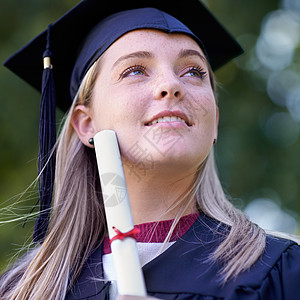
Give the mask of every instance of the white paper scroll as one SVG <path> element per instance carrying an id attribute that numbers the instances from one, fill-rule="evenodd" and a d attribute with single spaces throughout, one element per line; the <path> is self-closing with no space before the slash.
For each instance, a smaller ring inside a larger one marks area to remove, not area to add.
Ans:
<path id="1" fill-rule="evenodd" d="M 111 228 L 115 227 L 123 233 L 130 232 L 134 227 L 123 168 L 119 149 L 116 135 L 114 131 L 110 130 L 105 130 L 98 133 L 94 136 L 94 142 L 101 184 L 105 209 L 109 234 L 111 240 L 117 233 Z M 127 237 L 122 240 L 114 240 L 111 245 L 114 266 L 117 278 L 118 291 L 120 295 L 125 295 L 146 296 L 146 290 L 143 276 L 139 260 L 135 238 Z"/>

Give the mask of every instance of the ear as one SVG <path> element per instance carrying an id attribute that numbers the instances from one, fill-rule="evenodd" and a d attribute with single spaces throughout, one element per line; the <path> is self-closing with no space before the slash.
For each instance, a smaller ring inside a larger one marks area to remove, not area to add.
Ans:
<path id="1" fill-rule="evenodd" d="M 75 107 L 71 117 L 71 123 L 79 138 L 83 144 L 91 148 L 93 148 L 93 146 L 87 141 L 91 138 L 94 137 L 95 133 L 92 122 L 92 116 L 90 108 L 83 105 L 79 105 Z"/>

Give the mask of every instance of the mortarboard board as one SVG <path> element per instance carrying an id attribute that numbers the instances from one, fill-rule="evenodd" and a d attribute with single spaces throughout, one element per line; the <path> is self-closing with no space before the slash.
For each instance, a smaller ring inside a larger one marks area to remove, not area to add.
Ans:
<path id="1" fill-rule="evenodd" d="M 213 70 L 217 69 L 229 61 L 243 52 L 240 46 L 208 10 L 199 0 L 177 1 L 170 2 L 163 0 L 147 0 L 141 1 L 131 0 L 108 3 L 97 0 L 84 0 L 51 25 L 51 45 L 53 70 L 57 97 L 57 106 L 66 111 L 69 107 L 71 102 L 69 89 L 70 79 L 73 67 L 77 58 L 78 51 L 87 35 L 95 25 L 108 16 L 117 12 L 136 8 L 149 7 L 154 7 L 163 11 L 173 16 L 187 26 L 202 42 L 204 46 Z M 42 59 L 43 53 L 46 47 L 47 33 L 47 29 L 13 55 L 5 62 L 5 66 L 22 78 L 35 88 L 41 90 L 43 63 Z"/>
<path id="2" fill-rule="evenodd" d="M 65 112 L 70 106 L 82 79 L 90 66 L 111 44 L 124 34 L 135 29 L 148 28 L 154 28 L 170 32 L 181 32 L 192 36 L 198 43 L 207 56 L 213 71 L 243 52 L 240 46 L 200 1 L 196 0 L 179 1 L 151 0 L 138 1 L 133 0 L 105 3 L 99 0 L 83 0 L 34 39 L 9 58 L 4 64 L 8 68 L 31 85 L 42 92 L 40 128 L 40 152 L 39 156 L 42 161 L 39 167 L 47 176 L 40 182 L 40 210 L 48 211 L 44 215 L 42 222 L 36 224 L 35 233 L 35 241 L 42 241 L 47 230 L 52 194 L 52 187 L 54 179 L 54 156 L 50 159 L 48 164 L 49 153 L 55 142 L 55 104 Z M 52 65 L 43 70 L 43 60 L 44 56 L 50 56 Z M 41 190 L 45 191 L 43 196 Z"/>

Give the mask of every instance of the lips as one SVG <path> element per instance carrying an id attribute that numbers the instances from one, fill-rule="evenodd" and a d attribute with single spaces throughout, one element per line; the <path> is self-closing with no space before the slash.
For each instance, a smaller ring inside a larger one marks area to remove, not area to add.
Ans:
<path id="1" fill-rule="evenodd" d="M 150 120 L 145 122 L 146 127 L 147 126 L 150 126 L 156 123 L 165 122 L 163 123 L 170 122 L 183 122 L 188 126 L 192 126 L 192 124 L 186 114 L 180 111 L 169 111 L 165 110 L 153 116 Z"/>

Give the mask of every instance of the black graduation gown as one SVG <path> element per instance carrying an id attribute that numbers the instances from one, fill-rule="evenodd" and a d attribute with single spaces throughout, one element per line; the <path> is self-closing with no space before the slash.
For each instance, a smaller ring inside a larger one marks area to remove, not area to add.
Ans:
<path id="1" fill-rule="evenodd" d="M 300 294 L 298 289 L 300 285 L 300 246 L 289 240 L 267 236 L 267 242 L 265 251 L 261 258 L 247 271 L 239 275 L 235 281 L 229 281 L 222 287 L 218 281 L 216 275 L 220 267 L 218 263 L 213 264 L 208 261 L 208 257 L 221 242 L 221 233 L 226 231 L 226 227 L 201 214 L 198 219 L 184 235 L 174 244 L 164 252 L 144 266 L 143 270 L 148 294 L 161 299 L 192 300 L 200 299 L 211 300 L 220 299 L 237 300 L 254 300 L 258 299 L 271 300 L 285 299 L 290 300 L 300 299 Z M 94 251 L 87 261 L 77 281 L 70 292 L 66 296 L 65 300 L 78 299 L 101 300 L 108 299 L 110 282 L 96 280 L 103 277 L 102 258 L 102 246 Z"/>

